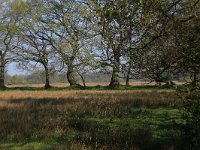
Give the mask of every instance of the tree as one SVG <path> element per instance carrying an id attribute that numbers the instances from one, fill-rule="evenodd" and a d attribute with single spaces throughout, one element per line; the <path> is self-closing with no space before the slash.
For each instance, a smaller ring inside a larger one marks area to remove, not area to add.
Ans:
<path id="1" fill-rule="evenodd" d="M 98 18 L 99 32 L 102 38 L 102 44 L 104 47 L 101 51 L 102 63 L 104 66 L 108 66 L 112 68 L 112 76 L 110 86 L 119 86 L 119 81 L 120 75 L 122 72 L 126 74 L 126 81 L 127 85 L 131 76 L 131 72 L 139 69 L 132 67 L 136 67 L 135 62 L 140 55 L 141 51 L 143 54 L 143 49 L 147 48 L 151 44 L 162 36 L 165 32 L 166 22 L 163 21 L 167 17 L 163 17 L 165 12 L 170 13 L 177 3 L 178 2 L 164 2 L 156 0 L 157 1 L 136 1 L 118 0 L 116 1 L 92 1 L 93 9 L 95 16 Z"/>
<path id="2" fill-rule="evenodd" d="M 136 19 L 139 14 L 140 4 L 139 2 L 135 2 L 118 0 L 116 1 L 92 1 L 91 3 L 93 7 L 93 10 L 97 19 L 97 24 L 99 25 L 99 29 L 98 31 L 101 36 L 103 48 L 101 53 L 102 55 L 100 56 L 102 61 L 102 65 L 106 67 L 111 67 L 112 69 L 112 77 L 109 85 L 114 87 L 120 85 L 119 79 L 120 77 L 120 72 L 121 60 L 123 57 L 124 52 L 126 48 L 127 43 L 125 42 L 130 38 L 130 34 L 132 37 L 133 31 L 136 38 L 138 33 L 138 31 L 136 34 L 135 30 L 130 30 L 130 27 L 133 26 L 133 28 L 138 25 L 138 20 Z M 133 24 L 133 20 L 135 21 Z"/>
<path id="3" fill-rule="evenodd" d="M 183 74 L 185 73 L 189 73 L 191 78 L 191 85 L 195 87 L 197 86 L 199 81 L 200 81 L 200 75 L 199 77 L 200 71 L 200 50 L 199 46 L 200 38 L 200 8 L 200 3 L 198 0 L 196 1 L 181 3 L 180 7 L 182 8 L 178 14 L 176 16 L 176 22 L 174 26 L 175 30 L 174 35 L 176 38 L 176 43 L 178 54 L 177 52 L 178 67 L 179 71 Z"/>
<path id="4" fill-rule="evenodd" d="M 17 53 L 18 58 L 20 61 L 20 63 L 25 63 L 26 67 L 27 67 L 29 63 L 32 64 L 32 63 L 41 64 L 45 71 L 45 88 L 49 88 L 50 86 L 50 60 L 51 60 L 50 58 L 52 54 L 51 47 L 50 48 L 46 42 L 46 41 L 38 39 L 40 38 L 38 37 L 29 30 L 29 33 L 25 35 L 26 34 L 21 35 L 20 44 L 20 46 L 18 46 L 18 51 L 16 51 Z"/>
<path id="5" fill-rule="evenodd" d="M 125 54 L 127 61 L 123 68 L 123 72 L 125 72 L 127 85 L 128 85 L 129 78 L 136 78 L 149 79 L 158 83 L 163 82 L 167 82 L 167 84 L 173 83 L 170 81 L 173 75 L 175 69 L 176 61 L 175 57 L 176 53 L 176 47 L 174 42 L 173 31 L 174 20 L 172 19 L 177 12 L 177 8 L 180 1 L 142 1 L 141 4 L 140 14 L 140 19 L 138 22 L 138 26 L 133 28 L 130 24 L 129 27 L 134 32 L 129 35 L 127 42 L 127 51 Z M 133 24 L 135 23 L 134 19 L 130 20 Z M 135 33 L 138 33 L 138 37 Z M 134 31 L 139 31 L 135 32 Z"/>
<path id="6" fill-rule="evenodd" d="M 28 64 L 31 64 L 32 66 L 32 63 L 41 64 L 45 71 L 45 88 L 49 88 L 50 86 L 50 69 L 52 64 L 53 56 L 52 58 L 53 54 L 52 48 L 46 40 L 40 38 L 40 36 L 38 35 L 40 28 L 41 27 L 36 24 L 38 23 L 34 23 L 34 20 L 30 19 L 31 18 L 26 15 L 26 17 L 22 20 L 21 21 L 20 28 L 20 32 L 18 32 L 19 43 L 18 47 L 18 51 L 16 51 L 16 56 L 17 54 L 19 61 L 20 59 L 20 63 L 22 63 L 26 66 L 28 66 Z M 32 15 L 33 11 L 31 12 L 30 11 L 26 13 Z"/>
<path id="7" fill-rule="evenodd" d="M 19 8 L 20 4 L 19 6 L 17 2 L 6 1 L 2 1 L 1 3 L 0 10 L 0 87 L 4 87 L 5 86 L 4 77 L 6 65 L 14 60 L 13 51 L 15 50 L 17 41 L 16 39 L 17 27 L 18 29 L 17 23 L 20 18 L 19 19 L 17 8 Z M 22 9 L 21 11 L 23 11 Z"/>
<path id="8" fill-rule="evenodd" d="M 89 28 L 89 24 L 85 21 L 89 12 L 87 12 L 87 7 L 82 2 L 76 1 L 66 1 L 62 0 L 54 1 L 44 1 L 43 7 L 45 7 L 38 11 L 41 11 L 43 16 L 38 18 L 43 27 L 41 29 L 38 34 L 41 39 L 48 41 L 56 53 L 60 55 L 60 57 L 64 63 L 67 67 L 67 79 L 71 86 L 78 85 L 77 80 L 77 67 L 83 64 L 86 65 L 88 59 L 84 57 L 84 53 L 87 53 L 86 44 L 91 40 L 87 37 L 90 32 Z"/>

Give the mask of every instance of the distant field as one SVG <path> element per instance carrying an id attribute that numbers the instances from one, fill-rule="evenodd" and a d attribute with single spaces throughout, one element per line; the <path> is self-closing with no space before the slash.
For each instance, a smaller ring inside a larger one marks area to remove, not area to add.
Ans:
<path id="1" fill-rule="evenodd" d="M 181 112 L 179 109 L 181 102 L 180 96 L 174 91 L 168 90 L 150 91 L 152 90 L 140 91 L 81 91 L 77 90 L 49 91 L 19 91 L 0 91 L 0 149 L 23 150 L 33 149 L 42 150 L 56 149 L 83 150 L 103 149 L 107 150 L 140 149 L 168 149 L 172 148 L 176 149 L 180 134 L 179 125 L 182 125 Z"/>
<path id="2" fill-rule="evenodd" d="M 7 87 L 42 87 L 45 85 L 43 84 L 18 84 L 14 85 L 7 85 Z M 149 83 L 151 82 L 130 82 L 130 86 L 153 86 L 157 84 L 154 82 Z M 107 86 L 110 84 L 107 82 L 102 82 L 100 83 L 86 83 L 86 86 L 99 86 L 97 85 L 103 86 Z M 51 86 L 58 87 L 67 87 L 70 85 L 67 83 L 54 83 L 50 85 L 53 85 Z M 181 85 L 185 83 L 182 82 L 174 82 L 178 85 Z M 122 82 L 121 84 L 124 85 L 126 84 Z"/>
<path id="3" fill-rule="evenodd" d="M 18 84 L 14 85 L 7 85 L 7 87 L 42 87 L 45 85 L 43 84 Z M 141 82 L 133 82 L 129 84 L 132 86 L 138 86 L 151 85 L 155 85 L 155 83 Z M 86 86 L 100 86 L 98 85 L 103 86 L 107 86 L 110 84 L 107 82 L 102 82 L 100 83 L 86 83 Z M 70 85 L 67 83 L 55 83 L 51 84 L 53 87 L 67 87 Z M 122 83 L 122 85 L 125 85 L 125 83 Z"/>

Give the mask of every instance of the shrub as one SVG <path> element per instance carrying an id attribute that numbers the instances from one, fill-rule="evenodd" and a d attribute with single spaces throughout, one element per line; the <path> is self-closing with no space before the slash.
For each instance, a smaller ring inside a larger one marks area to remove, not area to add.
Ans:
<path id="1" fill-rule="evenodd" d="M 184 140 L 183 140 L 185 147 L 185 149 L 199 149 L 200 147 L 200 91 L 196 91 L 186 96 L 186 98 L 184 101 L 183 107 L 184 111 L 183 120 L 184 118 L 185 122 L 183 130 L 183 134 Z"/>

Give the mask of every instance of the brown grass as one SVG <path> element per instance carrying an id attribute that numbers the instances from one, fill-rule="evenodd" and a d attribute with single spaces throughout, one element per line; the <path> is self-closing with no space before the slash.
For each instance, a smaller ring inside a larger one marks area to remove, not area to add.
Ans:
<path id="1" fill-rule="evenodd" d="M 174 90 L 162 90 L 156 91 L 150 90 L 140 91 L 142 90 L 127 91 L 119 91 L 121 90 L 113 91 L 92 91 L 86 90 L 82 91 L 78 90 L 71 90 L 67 91 L 61 90 L 63 91 L 0 91 L 0 100 L 5 100 L 24 99 L 40 99 L 44 98 L 60 99 L 64 98 L 69 99 L 67 98 L 80 99 L 91 99 L 109 100 L 111 101 L 119 99 L 135 99 L 138 95 L 138 97 L 146 99 L 150 98 L 148 95 L 151 95 L 151 99 L 154 94 L 156 96 L 164 94 L 173 95 L 175 94 Z M 155 98 L 158 100 L 160 97 Z"/>
<path id="2" fill-rule="evenodd" d="M 25 103 L 26 104 L 37 103 L 37 101 L 41 101 L 42 100 L 51 107 L 57 108 L 58 107 L 68 107 L 70 102 L 71 103 L 81 104 L 94 103 L 103 103 L 111 105 L 115 103 L 133 103 L 136 105 L 149 105 L 147 106 L 156 105 L 164 105 L 175 104 L 179 103 L 177 94 L 173 91 L 167 90 L 168 91 L 163 90 L 155 91 L 148 90 L 142 91 L 79 91 L 74 90 L 72 91 L 0 91 L 0 109 L 4 108 L 13 108 L 26 107 Z M 51 103 L 53 103 L 56 105 L 51 105 Z"/>
<path id="3" fill-rule="evenodd" d="M 5 141 L 15 141 L 19 140 L 39 138 L 43 139 L 46 138 L 46 135 L 52 132 L 58 132 L 62 134 L 66 134 L 71 128 L 68 119 L 69 115 L 74 115 L 78 117 L 92 116 L 107 117 L 118 117 L 122 118 L 128 115 L 130 109 L 136 107 L 140 106 L 151 107 L 174 106 L 179 105 L 179 100 L 177 94 L 173 91 L 168 90 L 166 91 L 152 91 L 148 90 L 142 91 L 78 91 L 72 90 L 74 91 L 0 91 L 0 139 L 3 139 Z"/>

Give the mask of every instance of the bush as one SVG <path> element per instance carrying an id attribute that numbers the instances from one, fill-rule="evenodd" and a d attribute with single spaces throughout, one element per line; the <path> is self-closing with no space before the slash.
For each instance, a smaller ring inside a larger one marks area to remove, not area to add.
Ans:
<path id="1" fill-rule="evenodd" d="M 184 101 L 183 110 L 184 108 L 184 113 L 183 118 L 185 121 L 184 127 L 183 130 L 183 136 L 184 138 L 183 143 L 185 144 L 185 148 L 188 149 L 200 149 L 200 91 L 196 91 L 186 96 L 186 98 Z"/>

